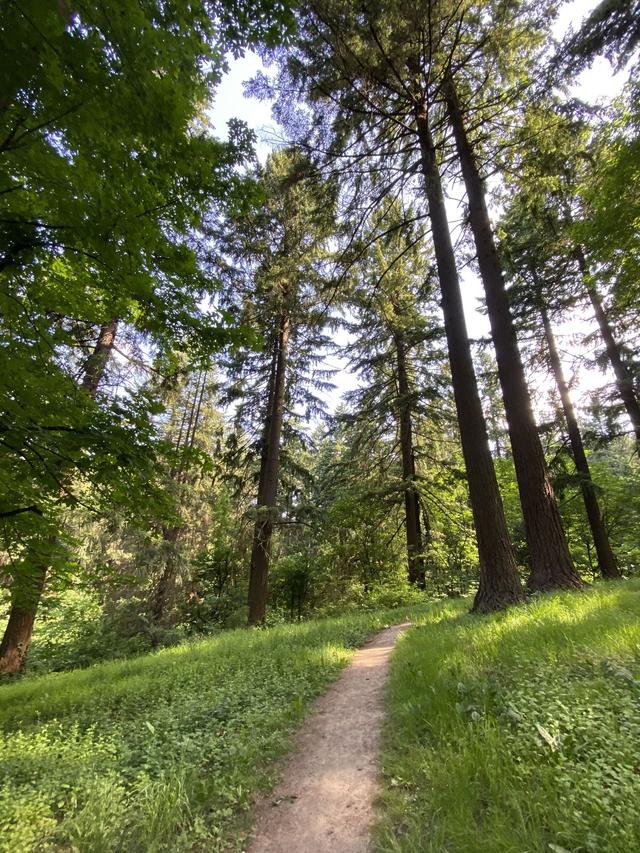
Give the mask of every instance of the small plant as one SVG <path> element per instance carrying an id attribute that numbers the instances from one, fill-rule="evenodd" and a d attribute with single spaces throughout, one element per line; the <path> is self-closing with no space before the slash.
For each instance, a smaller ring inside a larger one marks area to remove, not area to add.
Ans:
<path id="1" fill-rule="evenodd" d="M 270 781 L 270 761 L 285 750 L 290 732 L 312 700 L 350 659 L 353 649 L 386 623 L 406 620 L 408 612 L 379 611 L 259 630 L 238 630 L 146 655 L 66 673 L 54 673 L 0 686 L 0 852 L 5 853 L 64 850 L 175 853 L 194 849 L 221 850 L 242 842 L 241 822 L 255 792 Z"/>
<path id="2" fill-rule="evenodd" d="M 428 613 L 423 628 L 406 634 L 394 659 L 389 694 L 391 705 L 384 755 L 386 813 L 378 830 L 378 853 L 429 851 L 505 853 L 509 851 L 595 853 L 627 853 L 640 848 L 638 749 L 640 740 L 640 582 L 629 581 L 596 587 L 584 592 L 538 597 L 527 605 L 487 617 L 468 616 L 468 601 L 435 606 Z"/>

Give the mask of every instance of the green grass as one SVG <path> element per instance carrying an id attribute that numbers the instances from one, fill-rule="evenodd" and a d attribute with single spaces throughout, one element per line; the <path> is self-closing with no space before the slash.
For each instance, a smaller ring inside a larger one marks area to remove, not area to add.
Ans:
<path id="1" fill-rule="evenodd" d="M 15 853 L 30 851 L 145 851 L 213 851 L 241 845 L 246 812 L 255 791 L 267 785 L 274 773 L 273 760 L 286 749 L 288 736 L 314 696 L 324 689 L 370 632 L 411 615 L 404 609 L 271 628 L 263 631 L 235 630 L 211 639 L 128 660 L 97 665 L 88 669 L 29 678 L 0 687 L 0 850 Z"/>
<path id="2" fill-rule="evenodd" d="M 377 853 L 543 853 L 597 853 L 629 853 L 640 849 L 640 582 L 628 581 L 574 593 L 539 598 L 528 605 L 486 618 L 466 615 L 467 601 L 432 606 L 424 622 L 402 638 L 394 658 L 388 692 L 390 715 L 385 733 L 383 815 L 376 837 Z"/>

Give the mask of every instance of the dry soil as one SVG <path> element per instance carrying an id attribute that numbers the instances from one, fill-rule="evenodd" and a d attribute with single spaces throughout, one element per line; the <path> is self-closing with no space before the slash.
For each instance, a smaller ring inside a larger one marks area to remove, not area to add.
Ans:
<path id="1" fill-rule="evenodd" d="M 283 766 L 281 783 L 271 793 L 256 804 L 254 838 L 247 853 L 364 853 L 368 849 L 370 832 L 374 817 L 373 804 L 378 792 L 378 770 L 377 759 L 380 731 L 384 713 L 383 689 L 395 640 L 409 625 L 401 624 L 384 630 L 357 652 L 353 661 L 328 691 L 317 700 L 311 713 L 295 737 L 291 756 Z"/>

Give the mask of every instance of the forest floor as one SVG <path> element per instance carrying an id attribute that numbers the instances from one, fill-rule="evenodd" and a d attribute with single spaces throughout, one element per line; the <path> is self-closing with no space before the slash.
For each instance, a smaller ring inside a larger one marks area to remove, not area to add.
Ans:
<path id="1" fill-rule="evenodd" d="M 357 652 L 352 662 L 339 679 L 315 704 L 311 714 L 294 738 L 292 755 L 283 767 L 281 780 L 275 790 L 263 797 L 255 813 L 256 832 L 248 853 L 282 853 L 287 850 L 302 853 L 363 853 L 369 848 L 369 836 L 375 818 L 373 805 L 378 793 L 378 752 L 380 731 L 385 712 L 383 690 L 388 674 L 391 655 L 397 638 L 410 624 L 406 623 L 384 630 Z"/>
<path id="2" fill-rule="evenodd" d="M 184 853 L 243 849 L 250 832 L 250 809 L 257 795 L 277 782 L 277 760 L 288 751 L 290 738 L 316 698 L 335 680 L 367 639 L 387 626 L 422 617 L 428 607 L 424 605 L 384 611 L 349 613 L 340 617 L 279 626 L 262 630 L 238 629 L 154 653 L 66 672 L 27 677 L 0 686 L 0 852 L 9 853 L 75 850 L 85 853 Z"/>
<path id="3" fill-rule="evenodd" d="M 487 616 L 469 615 L 470 599 L 449 600 L 389 611 L 362 613 L 260 630 L 239 629 L 151 654 L 72 671 L 29 677 L 0 686 L 0 852 L 5 853 L 57 853 L 74 849 L 82 853 L 186 853 L 248 850 L 255 799 L 276 784 L 285 754 L 298 747 L 289 767 L 293 775 L 310 760 L 322 784 L 330 785 L 335 771 L 342 815 L 357 798 L 354 843 L 364 845 L 372 820 L 371 849 L 378 853 L 626 853 L 640 847 L 640 579 L 595 585 L 583 591 L 535 597 L 524 605 Z M 266 853 L 266 836 L 277 839 L 271 815 L 295 815 L 306 832 L 321 820 L 329 794 L 285 776 L 285 782 L 259 805 L 255 852 Z M 345 669 L 345 681 L 335 681 L 370 636 L 405 621 L 413 622 L 391 656 L 388 680 L 384 678 L 391 637 L 387 633 L 358 660 L 385 664 Z M 353 772 L 366 774 L 360 792 L 342 783 Z M 375 774 L 376 728 L 383 717 L 377 782 Z M 372 717 L 360 717 L 355 711 L 361 701 L 372 702 Z M 339 853 L 352 849 L 335 837 L 325 849 Z M 302 853 L 306 847 L 294 842 L 270 849 Z M 300 815 L 295 797 L 303 804 L 310 795 L 315 808 Z M 317 717 L 303 721 L 321 694 Z M 344 725 L 362 741 L 349 742 Z M 378 792 L 375 814 L 367 805 Z"/>
<path id="4" fill-rule="evenodd" d="M 468 600 L 436 603 L 403 639 L 393 657 L 387 692 L 387 720 L 383 734 L 381 761 L 383 790 L 374 842 L 375 853 L 632 853 L 640 848 L 640 583 L 639 579 L 602 583 L 581 591 L 535 597 L 525 605 L 485 617 L 468 614 Z"/>

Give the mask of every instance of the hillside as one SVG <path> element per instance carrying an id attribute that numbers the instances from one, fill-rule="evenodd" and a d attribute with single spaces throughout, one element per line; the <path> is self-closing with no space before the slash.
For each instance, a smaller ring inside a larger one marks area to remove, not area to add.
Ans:
<path id="1" fill-rule="evenodd" d="M 378 851 L 576 851 L 629 851 L 640 847 L 638 748 L 640 740 L 640 581 L 627 581 L 538 599 L 522 607 L 489 616 L 469 616 L 467 600 L 444 601 L 427 607 L 356 615 L 264 630 L 238 630 L 150 655 L 66 673 L 37 676 L 0 687 L 2 789 L 0 793 L 1 850 L 15 852 L 76 849 L 90 851 L 189 851 L 240 848 L 250 822 L 250 806 L 255 793 L 274 782 L 274 759 L 286 750 L 289 736 L 314 696 L 323 691 L 370 632 L 410 617 L 414 625 L 398 643 L 387 692 L 388 713 L 382 758 L 384 792 L 375 844 Z"/>

